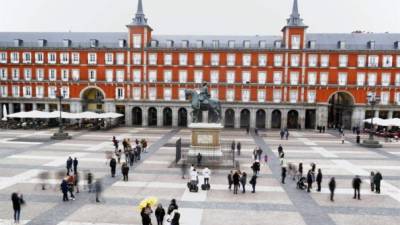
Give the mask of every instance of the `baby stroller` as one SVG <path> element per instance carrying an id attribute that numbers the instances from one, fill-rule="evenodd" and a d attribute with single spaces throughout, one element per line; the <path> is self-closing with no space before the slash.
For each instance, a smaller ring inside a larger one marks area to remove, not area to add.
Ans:
<path id="1" fill-rule="evenodd" d="M 304 190 L 306 189 L 306 187 L 305 183 L 306 179 L 305 177 L 301 177 L 297 183 L 297 189 Z"/>

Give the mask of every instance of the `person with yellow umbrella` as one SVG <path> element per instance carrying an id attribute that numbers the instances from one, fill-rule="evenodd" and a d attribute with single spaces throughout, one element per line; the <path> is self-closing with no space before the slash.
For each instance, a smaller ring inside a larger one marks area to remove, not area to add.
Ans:
<path id="1" fill-rule="evenodd" d="M 153 212 L 152 207 L 153 207 L 157 204 L 158 200 L 154 197 L 150 197 L 150 198 L 145 199 L 139 204 L 138 209 L 140 210 L 140 214 L 142 218 L 142 224 L 145 225 L 152 225 L 151 220 L 151 215 Z"/>

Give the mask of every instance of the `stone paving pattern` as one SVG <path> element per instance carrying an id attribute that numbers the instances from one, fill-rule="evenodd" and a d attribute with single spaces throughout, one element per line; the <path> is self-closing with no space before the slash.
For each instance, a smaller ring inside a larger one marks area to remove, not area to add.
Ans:
<path id="1" fill-rule="evenodd" d="M 242 225 L 281 225 L 331 225 L 379 225 L 397 225 L 400 218 L 400 142 L 385 143 L 384 149 L 365 149 L 354 144 L 355 137 L 351 134 L 346 134 L 346 144 L 341 144 L 337 133 L 332 132 L 323 134 L 312 131 L 291 131 L 289 140 L 280 140 L 278 131 L 262 132 L 263 136 L 248 135 L 242 130 L 223 130 L 221 135 L 222 141 L 240 141 L 242 145 L 242 154 L 238 158 L 242 170 L 251 175 L 252 151 L 256 145 L 261 146 L 270 159 L 268 165 L 262 164 L 261 175 L 258 180 L 255 194 L 250 193 L 234 195 L 227 189 L 227 179 L 228 169 L 212 170 L 211 182 L 212 188 L 209 192 L 190 193 L 186 187 L 187 180 L 181 178 L 181 169 L 172 166 L 175 156 L 174 142 L 180 137 L 186 143 L 190 138 L 190 131 L 186 129 L 120 128 L 103 132 L 72 131 L 73 139 L 65 141 L 50 141 L 51 131 L 0 130 L 0 224 L 11 224 L 12 212 L 10 196 L 13 191 L 22 192 L 27 203 L 22 210 L 21 224 L 56 225 L 110 225 L 141 224 L 140 215 L 136 208 L 137 204 L 146 197 L 155 196 L 166 208 L 171 198 L 176 198 L 182 215 L 181 225 L 215 225 L 219 224 Z M 95 196 L 84 191 L 78 194 L 75 201 L 63 202 L 59 187 L 60 180 L 50 178 L 47 182 L 53 186 L 50 190 L 41 191 L 38 174 L 45 170 L 53 173 L 64 170 L 67 156 L 78 157 L 79 161 L 78 169 L 82 172 L 91 170 L 97 179 L 102 177 L 105 189 L 102 203 L 95 203 Z M 111 178 L 105 152 L 114 150 L 110 139 L 114 135 L 120 138 L 147 138 L 150 146 L 149 151 L 130 171 L 129 182 L 123 182 L 119 167 L 116 178 Z M 277 156 L 277 148 L 279 144 L 283 145 L 287 161 L 298 164 L 303 161 L 305 173 L 309 168 L 310 163 L 315 162 L 324 174 L 322 193 L 318 193 L 314 190 L 310 193 L 295 189 L 295 183 L 288 178 L 285 185 L 280 184 L 280 168 Z M 384 178 L 381 196 L 369 191 L 369 174 L 370 170 L 379 170 Z M 352 199 L 351 181 L 355 174 L 363 178 L 361 201 Z M 328 181 L 333 175 L 337 180 L 337 189 L 334 202 L 329 201 Z M 153 224 L 157 223 L 153 215 Z"/>

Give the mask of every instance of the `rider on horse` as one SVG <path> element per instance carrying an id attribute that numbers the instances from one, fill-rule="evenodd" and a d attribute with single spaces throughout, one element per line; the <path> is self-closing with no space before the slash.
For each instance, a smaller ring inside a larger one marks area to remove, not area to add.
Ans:
<path id="1" fill-rule="evenodd" d="M 208 84 L 206 83 L 204 83 L 200 90 L 199 97 L 200 103 L 207 104 L 208 104 L 208 100 L 211 96 L 208 91 Z"/>

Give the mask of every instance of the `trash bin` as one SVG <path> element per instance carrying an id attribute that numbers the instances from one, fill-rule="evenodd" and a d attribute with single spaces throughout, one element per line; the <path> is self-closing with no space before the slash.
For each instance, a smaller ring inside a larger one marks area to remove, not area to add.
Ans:
<path id="1" fill-rule="evenodd" d="M 356 138 L 356 143 L 359 144 L 360 144 L 360 136 L 358 134 Z"/>

